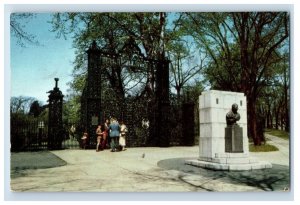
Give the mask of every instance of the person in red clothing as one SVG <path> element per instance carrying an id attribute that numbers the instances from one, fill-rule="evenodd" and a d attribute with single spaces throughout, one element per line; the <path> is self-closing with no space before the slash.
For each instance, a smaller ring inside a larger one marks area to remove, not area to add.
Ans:
<path id="1" fill-rule="evenodd" d="M 100 145 L 100 149 L 103 150 L 106 148 L 108 135 L 108 126 L 107 129 L 105 124 L 101 127 L 103 127 L 103 132 L 102 139 Z"/>
<path id="2" fill-rule="evenodd" d="M 101 125 L 98 125 L 97 129 L 96 130 L 97 139 L 96 152 L 99 152 L 99 146 L 101 151 L 102 149 L 102 145 L 104 132 L 104 128 L 103 130 Z"/>

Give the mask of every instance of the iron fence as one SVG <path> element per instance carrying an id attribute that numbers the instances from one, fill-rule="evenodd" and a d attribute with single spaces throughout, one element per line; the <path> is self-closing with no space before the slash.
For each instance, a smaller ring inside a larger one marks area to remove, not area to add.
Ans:
<path id="1" fill-rule="evenodd" d="M 17 119 L 11 119 L 11 134 L 10 138 L 11 142 L 11 151 L 15 152 L 18 151 L 32 151 L 45 150 L 49 149 L 48 142 L 48 120 L 34 119 L 27 120 Z M 59 143 L 62 143 L 62 149 L 80 149 L 80 139 L 81 137 L 79 132 L 71 133 L 68 125 L 64 125 L 62 134 L 59 137 Z"/>

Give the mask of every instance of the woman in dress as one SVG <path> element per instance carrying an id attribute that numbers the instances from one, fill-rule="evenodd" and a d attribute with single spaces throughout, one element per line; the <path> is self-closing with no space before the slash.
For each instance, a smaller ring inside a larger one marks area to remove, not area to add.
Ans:
<path id="1" fill-rule="evenodd" d="M 126 132 L 128 131 L 127 128 L 127 127 L 123 121 L 121 121 L 120 129 L 120 133 L 119 144 L 121 147 L 121 151 L 125 151 L 126 149 L 125 150 L 126 142 Z"/>

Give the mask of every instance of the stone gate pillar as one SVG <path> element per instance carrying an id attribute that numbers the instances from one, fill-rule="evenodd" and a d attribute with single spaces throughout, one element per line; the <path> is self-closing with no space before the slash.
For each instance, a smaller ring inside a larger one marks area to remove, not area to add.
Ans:
<path id="1" fill-rule="evenodd" d="M 82 95 L 81 102 L 81 112 L 82 128 L 81 128 L 83 132 L 87 132 L 89 136 L 89 146 L 92 147 L 96 146 L 96 130 L 97 126 L 101 121 L 101 69 L 100 64 L 101 66 L 100 50 L 97 45 L 95 40 L 91 45 L 87 51 L 88 61 L 88 71 L 87 78 L 84 90 Z"/>
<path id="2" fill-rule="evenodd" d="M 62 147 L 62 142 L 64 138 L 64 133 L 62 119 L 62 115 L 63 97 L 64 97 L 61 91 L 59 90 L 58 85 L 58 78 L 55 78 L 55 86 L 52 91 L 47 92 L 50 93 L 48 97 L 49 97 L 48 104 L 49 105 L 48 134 L 48 149 L 52 150 L 55 149 L 61 149 Z"/>
<path id="3" fill-rule="evenodd" d="M 170 110 L 169 87 L 169 60 L 168 60 L 164 57 L 163 57 L 158 61 L 157 65 L 156 78 L 157 78 L 156 91 L 156 113 L 155 118 L 156 136 L 153 137 L 157 138 L 157 144 L 156 146 L 164 147 L 168 147 L 170 144 L 170 127 L 169 123 L 170 119 Z"/>

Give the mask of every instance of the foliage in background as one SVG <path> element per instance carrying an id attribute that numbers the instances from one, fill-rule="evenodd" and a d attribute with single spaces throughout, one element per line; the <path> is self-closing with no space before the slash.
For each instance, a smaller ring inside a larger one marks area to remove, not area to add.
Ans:
<path id="1" fill-rule="evenodd" d="M 32 13 L 12 13 L 10 16 L 10 30 L 12 34 L 17 40 L 16 43 L 22 47 L 26 47 L 27 44 L 38 45 L 40 45 L 40 43 L 36 40 L 36 36 L 34 34 L 26 32 L 24 28 L 25 28 L 27 21 L 28 23 L 31 19 L 36 17 L 36 15 Z M 22 20 L 23 24 L 19 21 Z M 25 25 L 24 23 L 25 20 Z"/>
<path id="2" fill-rule="evenodd" d="M 247 98 L 248 134 L 254 141 L 254 145 L 260 145 L 263 140 L 263 128 L 259 118 L 260 113 L 257 113 L 258 109 L 258 103 L 262 94 L 262 90 L 270 86 L 270 82 L 279 77 L 280 73 L 278 67 L 280 63 L 288 68 L 289 62 L 284 60 L 284 56 L 289 47 L 289 14 L 285 12 L 237 12 L 235 13 L 187 13 L 185 18 L 182 19 L 183 29 L 194 38 L 196 43 L 201 47 L 205 48 L 210 58 L 210 64 L 206 68 L 204 72 L 205 78 L 211 85 L 212 89 L 240 92 L 244 92 Z M 288 105 L 287 90 L 288 86 L 286 86 L 284 95 L 285 105 Z M 288 110 L 285 110 L 286 119 L 288 119 Z M 287 75 L 285 71 L 281 74 Z"/>

